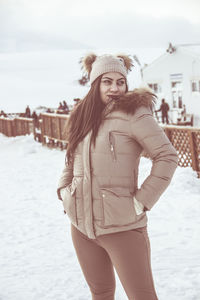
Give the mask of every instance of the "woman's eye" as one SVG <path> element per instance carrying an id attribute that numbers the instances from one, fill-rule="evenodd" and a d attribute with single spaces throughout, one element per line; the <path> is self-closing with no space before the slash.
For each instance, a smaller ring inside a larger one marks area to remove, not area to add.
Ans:
<path id="1" fill-rule="evenodd" d="M 112 84 L 112 81 L 108 80 L 104 80 L 101 82 L 105 85 L 107 85 L 107 86 Z M 118 80 L 116 84 L 119 86 L 123 86 L 125 83 L 125 81 L 123 80 L 119 81 Z"/>
<path id="2" fill-rule="evenodd" d="M 124 85 L 126 83 L 123 81 L 119 81 L 118 84 L 120 86 Z"/>
<path id="3" fill-rule="evenodd" d="M 111 82 L 108 80 L 104 80 L 103 83 L 107 85 L 109 85 Z"/>

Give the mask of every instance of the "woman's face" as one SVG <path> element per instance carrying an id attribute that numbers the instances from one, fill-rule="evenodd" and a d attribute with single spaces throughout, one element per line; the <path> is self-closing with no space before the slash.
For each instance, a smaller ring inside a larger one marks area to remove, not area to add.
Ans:
<path id="1" fill-rule="evenodd" d="M 126 80 L 123 75 L 117 72 L 110 72 L 103 74 L 103 75 L 100 82 L 100 96 L 103 103 L 107 104 L 112 97 L 115 96 L 119 96 L 123 95 L 126 91 Z"/>

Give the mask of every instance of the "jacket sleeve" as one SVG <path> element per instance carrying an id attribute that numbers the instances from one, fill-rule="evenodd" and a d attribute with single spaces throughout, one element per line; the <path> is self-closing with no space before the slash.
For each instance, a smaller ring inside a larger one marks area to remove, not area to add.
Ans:
<path id="1" fill-rule="evenodd" d="M 150 108 L 143 106 L 136 110 L 135 114 L 131 119 L 131 135 L 142 147 L 148 154 L 152 160 L 152 166 L 150 174 L 145 180 L 139 189 L 136 191 L 135 198 L 143 204 L 147 210 L 150 210 L 157 201 L 168 186 L 171 180 L 177 166 L 178 161 L 178 157 L 175 149 L 172 145 L 168 138 L 161 127 L 157 123 L 154 118 L 151 112 Z"/>
<path id="2" fill-rule="evenodd" d="M 58 183 L 57 194 L 59 199 L 62 200 L 60 192 L 61 189 L 66 187 L 72 182 L 73 176 L 73 162 L 71 162 L 67 165 L 65 165 Z"/>

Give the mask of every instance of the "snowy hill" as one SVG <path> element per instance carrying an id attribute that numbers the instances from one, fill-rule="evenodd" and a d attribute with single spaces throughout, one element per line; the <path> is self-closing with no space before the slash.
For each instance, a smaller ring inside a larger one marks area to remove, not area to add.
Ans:
<path id="1" fill-rule="evenodd" d="M 81 67 L 79 63 L 80 58 L 84 56 L 91 51 L 97 54 L 110 53 L 125 53 L 137 56 L 142 64 L 150 62 L 162 53 L 165 50 L 158 48 L 147 48 L 137 49 L 101 49 L 95 50 L 95 49 L 56 51 L 43 51 L 12 53 L 0 53 L 0 110 L 3 110 L 8 113 L 20 112 L 24 112 L 26 106 L 29 104 L 32 110 L 39 106 L 44 106 L 56 108 L 58 107 L 60 101 L 65 100 L 70 104 L 73 104 L 73 98 L 82 98 L 88 92 L 88 87 L 79 86 L 78 81 L 82 75 Z M 138 63 L 134 62 L 135 67 L 128 77 L 129 85 L 130 90 L 140 84 L 140 73 Z"/>
<path id="2" fill-rule="evenodd" d="M 53 149 L 49 149 L 34 141 L 33 136 L 25 136 L 13 138 L 8 138 L 0 134 L 0 164 L 1 168 L 0 179 L 1 196 L 0 201 L 0 287 L 0 300 L 90 300 L 90 294 L 77 261 L 70 236 L 70 222 L 63 213 L 62 203 L 57 199 L 56 186 L 64 164 L 64 152 Z M 152 263 L 154 278 L 159 300 L 200 300 L 200 179 L 196 178 L 196 173 L 190 168 L 178 168 L 170 186 L 152 210 L 148 213 L 149 221 L 148 227 L 152 251 Z M 140 172 L 140 184 L 148 174 L 151 164 L 149 160 L 142 158 Z M 127 299 L 117 277 L 116 300 L 123 300 Z"/>

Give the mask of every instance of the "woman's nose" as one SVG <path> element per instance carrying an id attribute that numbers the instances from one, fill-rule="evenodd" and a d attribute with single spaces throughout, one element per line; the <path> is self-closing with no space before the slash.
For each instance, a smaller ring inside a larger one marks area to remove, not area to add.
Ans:
<path id="1" fill-rule="evenodd" d="M 117 84 L 113 82 L 110 88 L 111 91 L 118 91 L 118 85 Z"/>

